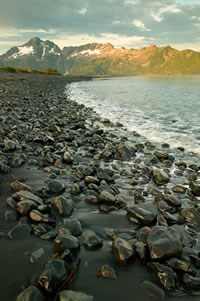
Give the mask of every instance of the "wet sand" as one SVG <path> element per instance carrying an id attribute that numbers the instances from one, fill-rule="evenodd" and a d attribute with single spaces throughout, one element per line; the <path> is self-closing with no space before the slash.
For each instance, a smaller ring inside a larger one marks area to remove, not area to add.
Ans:
<path id="1" fill-rule="evenodd" d="M 77 275 L 70 288 L 76 291 L 81 291 L 94 296 L 94 301 L 108 301 L 112 300 L 119 301 L 149 301 L 154 300 L 146 295 L 140 284 L 149 279 L 162 288 L 157 278 L 140 261 L 138 257 L 134 258 L 131 263 L 126 266 L 120 266 L 113 257 L 111 250 L 111 241 L 105 236 L 105 229 L 110 228 L 123 231 L 124 235 L 130 230 L 137 231 L 138 227 L 127 218 L 127 213 L 124 209 L 114 208 L 109 214 L 100 212 L 98 206 L 86 203 L 84 199 L 85 195 L 71 195 L 72 185 L 78 182 L 74 171 L 81 161 L 91 162 L 93 150 L 87 146 L 86 151 L 82 149 L 75 154 L 73 164 L 64 164 L 65 173 L 62 174 L 59 168 L 55 167 L 56 156 L 52 156 L 52 162 L 42 155 L 42 149 L 39 156 L 39 144 L 30 139 L 31 133 L 31 127 L 27 131 L 28 136 L 10 136 L 15 140 L 21 137 L 23 141 L 18 141 L 20 145 L 26 140 L 26 144 L 31 146 L 32 150 L 26 150 L 26 160 L 18 167 L 13 167 L 11 163 L 16 150 L 4 150 L 3 142 L 5 135 L 9 136 L 16 128 L 9 127 L 7 132 L 1 133 L 1 155 L 7 155 L 7 165 L 11 170 L 7 173 L 0 172 L 0 231 L 3 236 L 0 240 L 0 301 L 14 301 L 22 290 L 32 284 L 37 284 L 40 275 L 45 265 L 53 256 L 52 245 L 52 240 L 44 240 L 32 234 L 27 238 L 19 240 L 7 238 L 7 234 L 19 221 L 6 222 L 4 214 L 9 208 L 5 200 L 13 194 L 10 185 L 14 180 L 21 180 L 32 188 L 32 192 L 39 194 L 45 189 L 51 173 L 55 172 L 58 179 L 63 181 L 66 187 L 65 194 L 73 200 L 75 208 L 70 218 L 75 218 L 80 221 L 83 229 L 93 229 L 104 242 L 102 249 L 90 251 L 82 246 L 78 256 L 81 260 Z M 46 99 L 46 105 L 49 101 L 55 107 L 56 102 L 64 108 L 63 104 L 68 97 L 64 94 L 65 86 L 71 81 L 62 77 L 35 75 L 14 75 L 3 73 L 0 77 L 0 91 L 1 103 L 10 103 L 10 109 L 14 105 L 12 110 L 18 113 L 23 106 L 23 102 L 36 102 L 34 106 L 39 108 L 33 114 L 33 120 L 27 120 L 28 124 L 33 122 L 33 126 L 39 119 L 42 125 L 42 119 L 47 120 L 51 115 L 55 118 L 57 113 L 56 109 L 48 113 L 44 107 L 45 103 L 40 102 L 41 98 Z M 118 279 L 106 279 L 98 275 L 100 269 L 103 264 L 108 264 L 117 270 Z M 37 263 L 30 263 L 30 253 L 39 248 L 44 248 L 45 254 Z M 166 291 L 166 300 L 173 301 L 177 300 L 186 301 L 198 301 L 200 296 L 171 297 Z M 124 189 L 122 196 L 129 198 L 134 197 L 130 189 Z M 30 159 L 38 161 L 36 165 L 27 164 Z M 98 123 L 107 131 L 105 124 L 99 118 Z M 96 123 L 95 114 L 91 115 L 92 124 Z M 45 121 L 42 130 L 47 131 L 47 121 Z M 61 112 L 59 112 L 59 121 L 62 128 Z M 38 117 L 40 110 L 46 112 Z M 45 147 L 53 146 L 50 141 Z M 68 139 L 68 143 L 72 149 L 71 140 Z M 180 157 L 184 158 L 184 154 L 180 152 Z M 50 300 L 52 296 L 48 296 L 45 300 Z M 87 119 L 82 116 L 82 123 Z M 89 125 L 87 120 L 86 125 L 88 131 Z M 61 141 L 59 141 L 54 142 L 54 146 Z M 118 173 L 116 179 L 120 179 Z M 90 115 L 88 110 L 88 120 Z M 191 161 L 192 154 L 189 158 Z"/>

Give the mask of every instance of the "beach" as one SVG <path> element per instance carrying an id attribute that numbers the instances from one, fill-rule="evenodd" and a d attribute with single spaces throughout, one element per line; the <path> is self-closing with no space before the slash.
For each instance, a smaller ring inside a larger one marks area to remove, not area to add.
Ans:
<path id="1" fill-rule="evenodd" d="M 59 76 L 49 76 L 34 74 L 14 74 L 3 72 L 0 75 L 0 247 L 0 299 L 7 301 L 71 300 L 67 295 L 67 291 L 74 292 L 73 300 L 120 301 L 180 300 L 198 301 L 200 292 L 200 245 L 199 241 L 200 223 L 200 177 L 199 156 L 192 153 L 186 153 L 182 147 L 172 149 L 167 143 L 153 144 L 136 132 L 130 132 L 120 123 L 101 117 L 93 110 L 70 99 L 67 91 L 71 82 L 84 79 Z M 75 293 L 83 292 L 81 297 Z"/>

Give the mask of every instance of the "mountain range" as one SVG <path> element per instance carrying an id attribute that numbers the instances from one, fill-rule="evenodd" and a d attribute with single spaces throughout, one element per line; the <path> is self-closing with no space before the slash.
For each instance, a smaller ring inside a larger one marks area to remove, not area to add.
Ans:
<path id="1" fill-rule="evenodd" d="M 116 48 L 110 43 L 103 44 L 95 43 L 78 46 L 65 47 L 61 50 L 56 44 L 48 40 L 44 41 L 37 37 L 31 39 L 26 43 L 17 47 L 13 47 L 4 54 L 0 56 L 0 66 L 7 66 L 38 69 L 47 68 L 56 68 L 63 74 L 78 75 L 101 76 L 114 76 L 147 75 L 194 74 L 200 74 L 200 53 L 192 50 L 187 50 L 179 51 L 169 46 L 162 47 L 158 47 L 154 45 L 140 49 Z"/>

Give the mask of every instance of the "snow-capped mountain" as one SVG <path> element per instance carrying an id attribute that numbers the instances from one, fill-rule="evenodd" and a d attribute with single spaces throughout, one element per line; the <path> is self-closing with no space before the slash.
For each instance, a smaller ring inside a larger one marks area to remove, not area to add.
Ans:
<path id="1" fill-rule="evenodd" d="M 65 71 L 65 67 L 64 60 L 61 49 L 55 44 L 49 40 L 43 41 L 36 37 L 35 37 L 23 45 L 17 47 L 13 47 L 2 56 L 3 64 L 16 67 L 28 67 L 36 69 L 47 68 L 56 68 L 63 72 Z"/>
<path id="2" fill-rule="evenodd" d="M 158 47 L 154 45 L 140 49 L 116 48 L 110 43 L 103 44 L 95 43 L 74 47 L 64 47 L 62 51 L 56 44 L 50 41 L 43 41 L 38 38 L 33 38 L 23 45 L 12 48 L 0 57 L 0 65 L 18 67 L 29 67 L 34 69 L 51 68 L 55 68 L 63 74 L 82 75 L 96 76 L 101 75 L 116 76 L 123 75 L 145 75 L 168 74 L 200 74 L 200 53 L 190 50 L 179 51 L 169 46 L 162 47 Z"/>

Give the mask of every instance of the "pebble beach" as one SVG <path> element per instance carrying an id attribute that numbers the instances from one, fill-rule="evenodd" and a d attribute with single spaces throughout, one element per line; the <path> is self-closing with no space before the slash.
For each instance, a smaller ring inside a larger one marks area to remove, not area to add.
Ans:
<path id="1" fill-rule="evenodd" d="M 72 81 L 85 80 L 61 76 L 0 72 L 0 263 L 0 300 L 4 301 L 111 301 L 139 301 L 164 300 L 199 301 L 200 286 L 200 156 L 192 152 L 186 152 L 183 147 L 171 148 L 169 144 L 153 144 L 136 132 L 130 131 L 120 123 L 101 117 L 92 109 L 69 99 L 68 90 Z"/>

